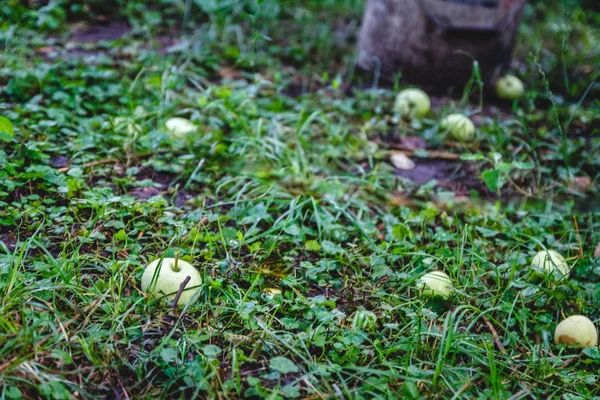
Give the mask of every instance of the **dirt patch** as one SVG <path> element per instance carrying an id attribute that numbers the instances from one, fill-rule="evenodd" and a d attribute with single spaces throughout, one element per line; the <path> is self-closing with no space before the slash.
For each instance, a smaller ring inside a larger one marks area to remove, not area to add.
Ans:
<path id="1" fill-rule="evenodd" d="M 145 187 L 141 188 L 136 188 L 130 191 L 129 194 L 139 200 L 147 200 L 162 193 L 161 190 L 158 189 L 154 187 Z"/>
<path id="2" fill-rule="evenodd" d="M 16 240 L 11 233 L 7 232 L 0 232 L 0 240 L 10 251 L 14 250 L 16 244 Z"/>
<path id="3" fill-rule="evenodd" d="M 75 43 L 96 43 L 102 41 L 113 41 L 119 39 L 131 31 L 129 25 L 122 21 L 115 20 L 111 20 L 101 24 L 88 25 L 84 24 L 76 24 L 72 25 L 72 37 L 71 41 Z"/>
<path id="4" fill-rule="evenodd" d="M 71 39 L 62 46 L 54 46 L 50 45 L 36 48 L 36 53 L 42 57 L 45 61 L 52 61 L 58 59 L 81 58 L 99 56 L 107 56 L 116 60 L 129 57 L 121 52 L 113 53 L 104 48 L 105 47 L 97 44 L 103 41 L 111 41 L 118 40 L 130 32 L 129 26 L 122 22 L 115 22 L 110 24 L 84 25 L 72 25 Z M 142 49 L 155 51 L 164 56 L 168 53 L 170 48 L 180 43 L 180 38 L 173 36 L 159 36 L 141 46 Z"/>
<path id="5" fill-rule="evenodd" d="M 421 159 L 417 158 L 412 160 L 415 162 L 415 169 L 407 170 L 394 169 L 395 175 L 409 180 L 418 185 L 424 185 L 433 180 L 436 180 L 436 186 L 442 188 L 451 190 L 455 192 L 457 196 L 468 195 L 472 189 L 486 196 L 490 196 L 491 194 L 478 177 L 479 174 L 475 167 L 470 163 L 436 159 Z"/>
<path id="6" fill-rule="evenodd" d="M 181 191 L 176 194 L 176 195 L 174 203 L 176 207 L 181 207 L 186 204 L 187 200 L 191 197 L 189 193 L 185 191 Z"/>
<path id="7" fill-rule="evenodd" d="M 165 172 L 156 171 L 152 168 L 142 167 L 139 172 L 135 176 L 136 180 L 140 181 L 145 180 L 150 180 L 156 184 L 154 186 L 136 187 L 129 191 L 128 194 L 139 200 L 147 200 L 155 196 L 164 195 L 168 193 L 169 189 L 177 178 L 176 176 Z M 193 197 L 193 194 L 185 190 L 178 190 L 174 197 L 173 202 L 176 207 L 181 207 L 185 205 L 189 199 Z"/>
<path id="8" fill-rule="evenodd" d="M 454 170 L 457 170 L 456 166 L 451 163 L 441 160 L 416 160 L 414 169 L 410 170 L 405 170 L 395 169 L 394 173 L 398 176 L 408 179 L 417 184 L 422 185 L 434 179 L 441 181 L 451 181 L 454 174 Z"/>
<path id="9" fill-rule="evenodd" d="M 177 179 L 177 176 L 168 172 L 158 171 L 150 167 L 141 167 L 139 171 L 135 176 L 137 181 L 149 179 L 165 188 L 169 186 L 171 183 Z"/>
<path id="10" fill-rule="evenodd" d="M 156 49 L 157 46 L 158 48 L 158 52 L 162 55 L 166 55 L 171 47 L 175 46 L 180 43 L 181 40 L 177 37 L 169 36 L 160 36 L 155 39 L 156 46 L 150 47 Z"/>
<path id="11" fill-rule="evenodd" d="M 49 163 L 53 168 L 63 168 L 68 167 L 69 163 L 69 158 L 65 156 L 61 155 L 57 155 L 50 158 Z"/>

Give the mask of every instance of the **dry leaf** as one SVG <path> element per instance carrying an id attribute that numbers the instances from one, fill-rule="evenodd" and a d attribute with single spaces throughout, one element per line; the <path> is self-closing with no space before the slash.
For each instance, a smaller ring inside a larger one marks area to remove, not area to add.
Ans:
<path id="1" fill-rule="evenodd" d="M 569 190 L 570 189 L 575 191 L 584 192 L 590 187 L 591 183 L 591 179 L 587 176 L 578 176 L 571 178 L 568 183 Z"/>
<path id="2" fill-rule="evenodd" d="M 395 168 L 402 170 L 410 170 L 414 169 L 416 165 L 414 161 L 413 161 L 409 158 L 403 153 L 398 152 L 394 152 L 391 157 L 391 161 Z"/>

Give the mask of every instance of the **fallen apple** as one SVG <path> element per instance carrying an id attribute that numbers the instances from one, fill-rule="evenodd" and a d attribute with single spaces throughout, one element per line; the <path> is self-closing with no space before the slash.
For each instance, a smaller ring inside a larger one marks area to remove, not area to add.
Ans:
<path id="1" fill-rule="evenodd" d="M 558 325 L 555 330 L 554 337 L 555 344 L 563 344 L 579 348 L 583 348 L 597 346 L 598 342 L 598 334 L 596 328 L 590 319 L 584 316 L 579 315 L 575 315 L 567 318 L 560 323 Z"/>
<path id="2" fill-rule="evenodd" d="M 154 260 L 146 268 L 141 279 L 141 289 L 148 294 L 155 297 L 163 297 L 168 301 L 173 301 L 182 284 L 188 276 L 190 279 L 187 283 L 178 301 L 178 305 L 183 305 L 189 302 L 193 297 L 198 287 L 202 282 L 200 274 L 192 265 L 187 262 L 178 259 L 177 254 L 175 258 L 166 258 Z"/>
<path id="3" fill-rule="evenodd" d="M 274 288 L 267 288 L 263 289 L 263 294 L 264 298 L 268 300 L 272 300 L 276 296 L 280 296 L 282 295 L 282 291 L 280 289 Z"/>
<path id="4" fill-rule="evenodd" d="M 174 137 L 179 138 L 183 138 L 189 134 L 194 132 L 198 129 L 191 121 L 185 118 L 178 117 L 174 117 L 166 121 L 165 125 L 167 129 Z"/>
<path id="5" fill-rule="evenodd" d="M 557 252 L 553 250 L 544 250 L 537 253 L 532 259 L 531 266 L 536 267 L 548 273 L 551 273 L 557 270 L 561 275 L 565 276 L 570 273 L 571 267 L 566 261 L 562 255 Z"/>
<path id="6" fill-rule="evenodd" d="M 352 319 L 352 329 L 359 329 L 365 331 L 371 330 L 376 326 L 377 322 L 377 316 L 371 311 L 360 309 L 355 312 Z"/>
<path id="7" fill-rule="evenodd" d="M 445 272 L 439 271 L 433 271 L 422 276 L 417 282 L 417 287 L 421 292 L 422 295 L 426 297 L 435 296 L 440 296 L 447 299 L 453 291 L 452 281 Z"/>
<path id="8" fill-rule="evenodd" d="M 127 126 L 127 132 L 129 136 L 133 136 L 137 133 L 141 132 L 141 127 L 140 125 L 130 121 L 132 121 L 132 120 L 128 118 L 124 117 L 117 117 L 114 121 L 115 127 L 117 130 L 121 130 L 124 126 Z"/>
<path id="9" fill-rule="evenodd" d="M 497 92 L 498 97 L 507 100 L 512 100 L 520 98 L 524 92 L 524 86 L 521 80 L 515 76 L 511 75 L 505 75 L 497 80 L 495 84 L 496 94 Z"/>
<path id="10" fill-rule="evenodd" d="M 395 100 L 394 111 L 399 114 L 404 118 L 408 119 L 425 117 L 430 110 L 431 105 L 429 96 L 423 90 L 416 88 L 401 90 Z"/>
<path id="11" fill-rule="evenodd" d="M 467 117 L 461 114 L 449 114 L 442 120 L 440 124 L 440 128 L 445 131 L 450 132 L 455 139 L 459 141 L 472 141 L 475 136 L 475 127 L 472 121 Z"/>

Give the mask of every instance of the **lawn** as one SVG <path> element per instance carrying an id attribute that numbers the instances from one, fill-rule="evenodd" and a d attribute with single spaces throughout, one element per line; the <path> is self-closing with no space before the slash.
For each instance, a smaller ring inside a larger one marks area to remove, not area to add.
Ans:
<path id="1" fill-rule="evenodd" d="M 447 89 L 428 88 L 433 108 L 424 118 L 405 121 L 394 112 L 394 97 L 411 83 L 404 80 L 384 81 L 355 67 L 357 37 L 363 9 L 362 0 L 245 0 L 227 1 L 143 0 L 32 1 L 4 0 L 0 8 L 0 399 L 181 399 L 186 398 L 351 399 L 394 398 L 600 399 L 598 346 L 581 349 L 553 342 L 555 327 L 569 315 L 583 315 L 600 326 L 600 10 L 594 0 L 528 1 L 511 71 L 525 83 L 525 95 L 516 101 L 500 101 L 485 91 L 475 68 L 469 85 Z M 191 263 L 201 275 L 192 300 L 175 305 L 142 289 L 142 276 L 148 263 L 165 257 Z M 440 128 L 440 119 L 451 112 L 467 113 L 478 128 L 474 142 L 458 142 Z M 561 253 L 572 268 L 567 276 L 530 266 L 535 253 L 548 249 Z M 420 290 L 421 276 L 439 269 L 450 277 L 454 289 L 447 299 Z M 176 136 L 164 124 L 174 116 L 191 120 L 194 131 Z M 389 158 L 400 151 L 416 163 L 415 169 L 395 169 Z"/>

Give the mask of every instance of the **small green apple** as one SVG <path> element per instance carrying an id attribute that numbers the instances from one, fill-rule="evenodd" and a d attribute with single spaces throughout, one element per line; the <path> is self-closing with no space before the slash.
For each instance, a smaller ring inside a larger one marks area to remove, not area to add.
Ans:
<path id="1" fill-rule="evenodd" d="M 115 128 L 119 131 L 125 126 L 127 126 L 127 132 L 129 136 L 133 136 L 137 133 L 141 132 L 141 128 L 142 129 L 140 125 L 135 123 L 131 119 L 124 117 L 118 117 L 114 119 Z"/>
<path id="2" fill-rule="evenodd" d="M 202 282 L 201 276 L 197 269 L 187 262 L 174 258 L 165 258 L 155 260 L 146 267 L 141 279 L 141 289 L 148 294 L 155 297 L 164 297 L 168 301 L 172 301 L 179 290 L 180 286 L 189 275 L 190 279 L 180 297 L 178 301 L 178 305 L 184 305 L 192 299 L 198 287 Z"/>
<path id="3" fill-rule="evenodd" d="M 467 117 L 461 114 L 456 113 L 447 115 L 440 123 L 440 128 L 445 131 L 449 131 L 456 140 L 465 142 L 472 141 L 475 137 L 475 127 L 472 121 Z"/>
<path id="4" fill-rule="evenodd" d="M 395 100 L 394 111 L 399 114 L 404 118 L 408 119 L 425 117 L 430 110 L 431 103 L 428 94 L 421 89 L 415 88 L 401 90 Z"/>
<path id="5" fill-rule="evenodd" d="M 370 330 L 376 327 L 377 323 L 377 318 L 376 314 L 371 311 L 366 310 L 362 309 L 358 309 L 354 314 L 352 320 L 352 328 L 356 330 L 357 329 L 361 330 L 366 331 Z"/>
<path id="6" fill-rule="evenodd" d="M 139 105 L 134 109 L 134 110 L 133 114 L 135 118 L 142 118 L 146 116 L 146 111 L 143 106 Z"/>
<path id="7" fill-rule="evenodd" d="M 558 325 L 555 330 L 554 337 L 555 344 L 563 344 L 580 348 L 593 347 L 598 345 L 598 334 L 596 328 L 591 320 L 584 316 L 579 315 L 575 315 L 567 318 L 560 323 Z"/>
<path id="8" fill-rule="evenodd" d="M 179 138 L 183 138 L 189 134 L 197 131 L 197 127 L 189 120 L 185 118 L 177 117 L 173 117 L 166 121 L 165 125 L 167 129 L 174 137 Z"/>
<path id="9" fill-rule="evenodd" d="M 556 269 L 561 275 L 565 276 L 570 273 L 571 267 L 566 261 L 562 255 L 557 252 L 553 250 L 544 250 L 539 252 L 534 256 L 532 260 L 531 265 L 538 268 L 550 273 L 554 272 Z"/>
<path id="10" fill-rule="evenodd" d="M 452 281 L 447 274 L 441 271 L 433 271 L 422 276 L 417 282 L 417 287 L 421 292 L 422 295 L 426 297 L 435 296 L 440 296 L 447 299 L 453 291 Z"/>
<path id="11" fill-rule="evenodd" d="M 524 86 L 521 80 L 515 76 L 511 75 L 505 75 L 497 80 L 495 84 L 496 92 L 499 98 L 510 100 L 518 99 L 523 95 L 524 91 Z"/>

